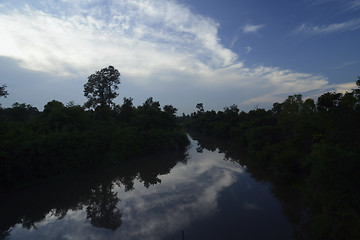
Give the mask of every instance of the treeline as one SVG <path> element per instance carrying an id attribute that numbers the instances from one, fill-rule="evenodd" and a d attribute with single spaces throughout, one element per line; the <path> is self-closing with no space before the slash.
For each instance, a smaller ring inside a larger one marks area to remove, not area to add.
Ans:
<path id="1" fill-rule="evenodd" d="M 87 110 L 82 106 L 70 103 L 66 105 L 56 100 L 47 103 L 42 112 L 30 105 L 16 103 L 10 108 L 0 109 L 0 191 L 29 183 L 40 181 L 56 176 L 84 170 L 91 168 L 113 164 L 139 156 L 169 150 L 180 150 L 185 148 L 189 143 L 186 133 L 176 122 L 176 108 L 170 105 L 161 108 L 159 102 L 149 98 L 140 106 L 134 107 L 131 98 L 124 98 L 123 104 L 112 107 L 104 106 L 99 106 L 94 110 Z"/>
<path id="2" fill-rule="evenodd" d="M 197 105 L 198 111 L 182 118 L 184 126 L 189 129 L 204 134 L 232 140 L 236 144 L 246 147 L 252 159 L 251 165 L 269 173 L 273 182 L 289 185 L 300 192 L 306 205 L 310 210 L 311 219 L 310 226 L 310 236 L 314 239 L 357 239 L 360 233 L 360 176 L 360 77 L 356 83 L 358 88 L 344 94 L 332 92 L 324 93 L 316 102 L 312 99 L 303 100 L 301 95 L 291 95 L 283 103 L 274 103 L 272 110 L 258 109 L 252 110 L 247 113 L 239 111 L 236 105 L 225 107 L 223 112 L 205 111 L 202 104 Z"/>

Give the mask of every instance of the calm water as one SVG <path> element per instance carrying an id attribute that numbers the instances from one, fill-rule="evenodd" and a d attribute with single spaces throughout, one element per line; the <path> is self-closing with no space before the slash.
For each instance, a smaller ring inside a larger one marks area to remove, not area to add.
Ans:
<path id="1" fill-rule="evenodd" d="M 269 184 L 256 181 L 246 168 L 233 161 L 225 160 L 225 155 L 217 149 L 200 148 L 197 141 L 193 140 L 187 154 L 159 156 L 142 160 L 123 166 L 88 174 L 55 181 L 17 192 L 2 194 L 1 203 L 0 239 L 143 239 L 182 239 L 182 230 L 186 239 L 293 239 L 294 225 L 288 221 L 283 212 L 284 204 L 274 197 Z"/>

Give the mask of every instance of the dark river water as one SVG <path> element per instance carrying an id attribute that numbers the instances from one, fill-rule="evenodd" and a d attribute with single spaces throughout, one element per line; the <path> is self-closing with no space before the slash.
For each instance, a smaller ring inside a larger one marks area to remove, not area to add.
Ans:
<path id="1" fill-rule="evenodd" d="M 0 239 L 148 239 L 181 239 L 184 232 L 184 239 L 294 239 L 297 227 L 287 203 L 276 198 L 277 195 L 290 195 L 286 193 L 274 192 L 273 186 L 265 181 L 255 180 L 254 174 L 245 166 L 241 166 L 238 159 L 234 159 L 220 152 L 218 148 L 200 146 L 198 141 L 191 139 L 191 146 L 185 154 L 165 154 L 137 160 L 125 165 L 56 180 L 13 192 L 1 194 Z"/>

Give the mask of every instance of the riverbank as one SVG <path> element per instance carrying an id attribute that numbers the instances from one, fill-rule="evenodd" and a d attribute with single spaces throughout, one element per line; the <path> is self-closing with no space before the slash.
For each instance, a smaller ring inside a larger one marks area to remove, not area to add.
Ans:
<path id="1" fill-rule="evenodd" d="M 0 154 L 2 158 L 0 169 L 0 192 L 38 182 L 42 182 L 57 176 L 66 175 L 106 166 L 111 166 L 119 162 L 128 161 L 137 157 L 165 151 L 183 151 L 189 143 L 185 131 L 176 122 L 175 114 L 176 109 L 171 107 L 172 111 L 161 110 L 159 102 L 154 102 L 151 98 L 141 106 L 135 108 L 131 102 L 127 101 L 117 109 L 99 109 L 95 111 L 86 111 L 83 107 L 76 105 L 65 106 L 60 102 L 54 100 L 45 105 L 44 111 L 40 112 L 33 108 L 26 105 L 16 105 L 12 108 L 6 109 L 0 109 Z"/>
<path id="2" fill-rule="evenodd" d="M 360 186 L 360 178 L 358 173 L 360 169 L 360 143 L 359 139 L 360 133 L 359 123 L 360 119 L 360 90 L 359 88 L 345 94 L 328 92 L 319 97 L 316 103 L 311 99 L 303 100 L 301 95 L 291 95 L 283 103 L 274 103 L 272 110 L 258 109 L 252 110 L 247 113 L 239 111 L 236 105 L 225 107 L 223 111 L 205 111 L 201 107 L 198 112 L 182 117 L 183 125 L 188 129 L 209 136 L 231 141 L 237 146 L 246 148 L 251 160 L 246 165 L 267 173 L 272 182 L 289 186 L 298 191 L 310 211 L 311 219 L 311 239 L 356 239 L 360 234 L 360 194 L 358 190 Z M 360 79 L 356 85 L 360 87 Z"/>

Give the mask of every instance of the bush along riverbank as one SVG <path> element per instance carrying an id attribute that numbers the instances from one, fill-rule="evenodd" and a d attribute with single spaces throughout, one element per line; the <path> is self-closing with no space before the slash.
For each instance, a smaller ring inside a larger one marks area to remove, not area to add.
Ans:
<path id="1" fill-rule="evenodd" d="M 273 182 L 288 185 L 299 191 L 306 206 L 310 209 L 311 219 L 309 224 L 310 238 L 315 239 L 357 239 L 360 234 L 360 194 L 358 190 L 360 186 L 360 93 L 360 76 L 356 83 L 357 88 L 345 93 L 328 92 L 320 96 L 316 102 L 312 99 L 303 100 L 301 95 L 292 95 L 281 103 L 274 103 L 272 110 L 258 109 L 252 110 L 247 113 L 239 111 L 236 105 L 225 107 L 223 111 L 205 111 L 202 103 L 197 104 L 198 111 L 181 118 L 182 123 L 187 129 L 207 135 L 230 140 L 234 143 L 246 147 L 251 158 L 251 166 L 267 172 Z"/>

